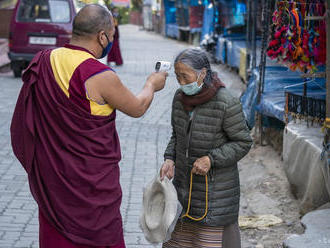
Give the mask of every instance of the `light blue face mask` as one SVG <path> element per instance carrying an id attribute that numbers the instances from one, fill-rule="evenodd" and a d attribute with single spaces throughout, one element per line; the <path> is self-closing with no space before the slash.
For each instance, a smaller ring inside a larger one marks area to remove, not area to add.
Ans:
<path id="1" fill-rule="evenodd" d="M 198 82 L 197 82 L 198 80 L 200 75 L 199 75 L 196 81 L 189 84 L 181 85 L 180 87 L 184 93 L 184 94 L 189 95 L 194 95 L 198 94 L 201 90 L 203 86 L 204 83 L 203 83 L 199 86 L 198 87 Z"/>

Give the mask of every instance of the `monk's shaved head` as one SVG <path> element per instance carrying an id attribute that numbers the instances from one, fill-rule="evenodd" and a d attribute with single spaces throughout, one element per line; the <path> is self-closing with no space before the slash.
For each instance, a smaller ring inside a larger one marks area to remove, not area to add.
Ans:
<path id="1" fill-rule="evenodd" d="M 111 12 L 102 6 L 97 4 L 91 4 L 83 7 L 78 13 L 75 17 L 73 23 L 73 35 L 82 37 L 91 35 L 96 34 L 102 30 L 106 31 L 111 29 L 112 23 Z"/>

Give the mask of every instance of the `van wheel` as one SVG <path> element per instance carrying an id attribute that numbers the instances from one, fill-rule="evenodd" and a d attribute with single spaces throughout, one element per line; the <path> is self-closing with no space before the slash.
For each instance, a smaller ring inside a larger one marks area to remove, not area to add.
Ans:
<path id="1" fill-rule="evenodd" d="M 16 78 L 20 78 L 22 74 L 22 69 L 20 65 L 21 64 L 16 63 L 12 65 L 12 69 L 14 73 L 14 77 Z"/>

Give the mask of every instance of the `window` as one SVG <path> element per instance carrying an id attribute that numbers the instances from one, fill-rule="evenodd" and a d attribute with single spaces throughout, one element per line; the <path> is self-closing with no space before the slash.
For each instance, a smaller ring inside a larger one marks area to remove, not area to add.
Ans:
<path id="1" fill-rule="evenodd" d="M 50 14 L 52 22 L 56 22 L 57 23 L 61 22 L 62 23 L 66 23 L 70 22 L 70 7 L 68 2 L 67 1 L 59 0 L 50 0 L 49 2 L 50 10 Z"/>
<path id="2" fill-rule="evenodd" d="M 18 13 L 18 18 L 17 16 L 18 21 L 27 22 L 49 22 L 62 23 L 66 23 L 70 22 L 70 8 L 69 4 L 67 0 L 22 0 L 19 6 Z"/>

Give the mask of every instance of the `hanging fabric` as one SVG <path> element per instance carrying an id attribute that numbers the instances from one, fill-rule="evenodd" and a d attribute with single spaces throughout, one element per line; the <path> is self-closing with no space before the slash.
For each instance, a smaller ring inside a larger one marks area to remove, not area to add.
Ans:
<path id="1" fill-rule="evenodd" d="M 272 59 L 276 60 L 280 63 L 285 65 L 293 71 L 298 70 L 311 73 L 316 71 L 318 66 L 324 65 L 326 61 L 326 25 L 325 20 L 321 18 L 325 13 L 325 5 L 324 0 L 298 0 L 294 1 L 277 1 L 275 10 L 273 13 L 273 23 L 270 29 L 271 29 L 267 51 L 267 55 Z"/>

